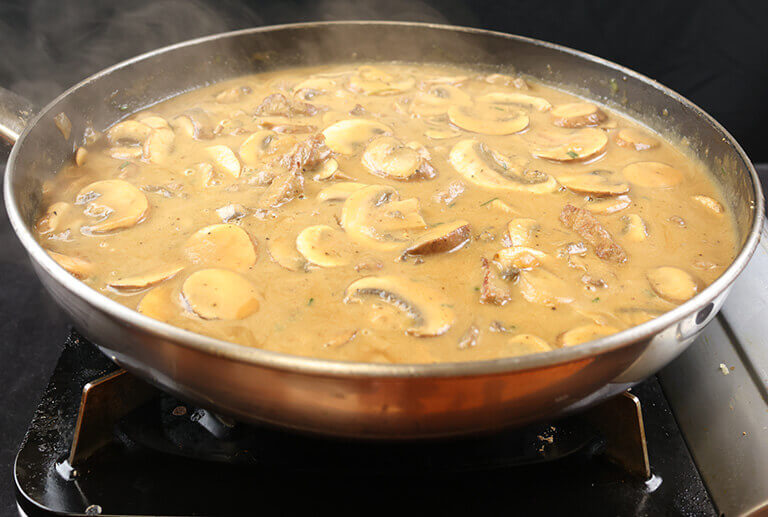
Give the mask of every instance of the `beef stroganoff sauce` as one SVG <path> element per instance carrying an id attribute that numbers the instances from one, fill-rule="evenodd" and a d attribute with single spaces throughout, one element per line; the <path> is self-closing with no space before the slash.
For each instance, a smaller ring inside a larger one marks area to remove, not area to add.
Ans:
<path id="1" fill-rule="evenodd" d="M 589 341 L 647 321 L 687 300 L 718 277 L 735 257 L 735 233 L 729 207 L 703 167 L 651 132 L 603 107 L 522 78 L 440 66 L 377 64 L 294 69 L 244 77 L 178 96 L 119 122 L 86 147 L 77 150 L 72 162 L 45 184 L 43 205 L 36 228 L 39 241 L 64 268 L 98 291 L 152 318 L 220 339 L 286 353 L 354 361 L 412 363 L 476 360 L 535 353 Z"/>

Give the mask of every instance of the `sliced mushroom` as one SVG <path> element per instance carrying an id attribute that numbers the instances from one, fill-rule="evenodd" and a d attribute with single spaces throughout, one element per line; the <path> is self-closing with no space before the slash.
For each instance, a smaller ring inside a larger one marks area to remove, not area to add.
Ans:
<path id="1" fill-rule="evenodd" d="M 516 278 L 515 283 L 519 289 L 522 296 L 527 302 L 552 307 L 561 304 L 571 303 L 575 299 L 576 289 L 568 284 L 562 279 L 554 274 L 543 268 L 536 268 L 529 270 L 520 272 Z"/>
<path id="2" fill-rule="evenodd" d="M 94 267 L 92 263 L 86 260 L 79 258 L 66 255 L 51 251 L 47 251 L 50 256 L 64 269 L 76 278 L 81 280 L 88 277 L 93 271 Z"/>
<path id="3" fill-rule="evenodd" d="M 450 121 L 453 125 L 470 132 L 492 135 L 509 135 L 525 130 L 530 123 L 529 116 L 523 111 L 511 105 L 497 104 L 477 103 L 471 106 L 452 105 L 447 112 Z"/>
<path id="4" fill-rule="evenodd" d="M 298 235 L 296 241 L 296 248 L 306 259 L 309 263 L 324 267 L 336 267 L 349 264 L 352 259 L 349 243 L 344 232 L 327 225 L 315 225 L 304 229 Z"/>
<path id="5" fill-rule="evenodd" d="M 187 258 L 194 264 L 214 266 L 239 270 L 246 270 L 255 264 L 257 257 L 256 249 L 250 235 L 242 228 L 233 224 L 222 223 L 224 224 L 216 224 L 202 228 L 189 237 L 184 246 L 184 251 Z"/>
<path id="6" fill-rule="evenodd" d="M 196 140 L 210 139 L 214 137 L 213 130 L 214 124 L 209 114 L 200 108 L 196 108 L 187 111 L 183 114 L 176 117 L 173 121 L 174 127 L 182 131 L 191 137 Z"/>
<path id="7" fill-rule="evenodd" d="M 87 216 L 97 218 L 97 222 L 82 229 L 91 233 L 103 233 L 130 227 L 142 221 L 150 208 L 146 196 L 137 188 L 124 180 L 102 180 L 90 184 L 83 188 L 77 195 L 75 205 L 85 205 L 84 212 Z"/>
<path id="8" fill-rule="evenodd" d="M 724 208 L 722 204 L 716 200 L 710 197 L 701 195 L 697 195 L 692 198 L 696 201 L 716 215 L 722 215 L 724 212 Z"/>
<path id="9" fill-rule="evenodd" d="M 419 201 L 413 198 L 401 200 L 398 191 L 392 187 L 380 185 L 370 185 L 355 192 L 348 197 L 343 206 L 341 224 L 351 239 L 363 245 L 377 249 L 386 250 L 394 250 L 400 247 L 410 239 L 410 234 L 415 230 L 426 228 L 426 224 L 419 212 Z"/>
<path id="10" fill-rule="evenodd" d="M 205 148 L 212 160 L 216 171 L 228 174 L 236 178 L 240 176 L 241 170 L 241 164 L 234 152 L 227 145 L 216 145 Z"/>
<path id="11" fill-rule="evenodd" d="M 344 201 L 352 194 L 367 186 L 366 184 L 355 182 L 339 182 L 323 189 L 318 193 L 317 198 L 318 200 L 323 202 Z"/>
<path id="12" fill-rule="evenodd" d="M 637 162 L 626 166 L 623 170 L 623 174 L 630 183 L 643 187 L 656 188 L 670 188 L 682 182 L 684 178 L 683 173 L 676 169 L 664 163 L 647 161 L 649 162 Z"/>
<path id="13" fill-rule="evenodd" d="M 266 163 L 270 163 L 281 157 L 292 149 L 296 145 L 297 141 L 296 137 L 289 135 L 282 136 L 271 130 L 264 130 L 253 133 L 243 142 L 239 148 L 238 153 L 242 161 L 246 166 L 253 167 L 257 167 Z"/>
<path id="14" fill-rule="evenodd" d="M 335 178 L 339 169 L 339 165 L 336 159 L 330 158 L 325 160 L 318 166 L 314 170 L 313 180 L 318 181 L 330 180 Z"/>
<path id="15" fill-rule="evenodd" d="M 143 157 L 151 163 L 160 164 L 164 164 L 168 162 L 170 156 L 173 151 L 175 136 L 174 132 L 169 128 L 160 127 L 152 130 L 144 143 L 143 150 Z M 164 119 L 159 119 L 164 122 Z"/>
<path id="16" fill-rule="evenodd" d="M 547 352 L 553 349 L 545 340 L 531 334 L 519 334 L 508 339 L 506 343 L 507 347 L 512 349 L 515 355 L 524 355 Z"/>
<path id="17" fill-rule="evenodd" d="M 604 112 L 595 105 L 587 102 L 576 102 L 555 106 L 551 111 L 553 119 L 553 123 L 557 126 L 568 128 L 577 128 L 597 126 L 607 118 Z"/>
<path id="18" fill-rule="evenodd" d="M 65 202 L 57 202 L 50 205 L 38 221 L 35 226 L 38 233 L 42 235 L 52 234 L 58 230 L 66 213 L 72 209 L 72 205 Z"/>
<path id="19" fill-rule="evenodd" d="M 159 321 L 166 322 L 170 321 L 178 311 L 172 300 L 172 288 L 166 284 L 153 288 L 144 295 L 137 306 L 137 311 L 142 314 Z"/>
<path id="20" fill-rule="evenodd" d="M 144 289 L 158 284 L 171 278 L 184 269 L 184 265 L 172 264 L 141 274 L 118 278 L 107 282 L 107 286 L 123 291 L 134 291 Z"/>
<path id="21" fill-rule="evenodd" d="M 367 95 L 391 95 L 401 93 L 410 89 L 415 85 L 415 80 L 411 77 L 396 76 L 378 68 L 371 66 L 360 66 L 355 73 L 349 80 L 349 86 L 350 90 Z"/>
<path id="22" fill-rule="evenodd" d="M 224 223 L 236 222 L 248 215 L 250 211 L 246 207 L 241 204 L 231 203 L 216 209 L 216 213 Z"/>
<path id="23" fill-rule="evenodd" d="M 470 238 L 470 225 L 467 221 L 461 220 L 451 222 L 439 225 L 427 231 L 416 238 L 405 250 L 405 254 L 410 255 L 425 255 L 441 253 L 448 253 L 457 250 L 466 244 Z"/>
<path id="24" fill-rule="evenodd" d="M 524 270 L 529 270 L 540 266 L 542 260 L 548 255 L 538 250 L 522 246 L 514 246 L 499 250 L 494 256 L 494 262 L 500 265 L 503 274 L 509 275 L 517 273 Z"/>
<path id="25" fill-rule="evenodd" d="M 581 344 L 608 336 L 620 332 L 617 328 L 607 325 L 588 324 L 574 328 L 563 333 L 558 336 L 557 342 L 560 346 L 567 347 Z"/>
<path id="26" fill-rule="evenodd" d="M 430 116 L 441 115 L 447 112 L 451 106 L 468 106 L 472 104 L 470 96 L 458 88 L 452 86 L 440 84 L 432 86 L 425 92 L 421 92 L 416 95 L 410 104 L 410 112 L 420 116 Z"/>
<path id="27" fill-rule="evenodd" d="M 415 149 L 405 145 L 394 137 L 384 136 L 375 139 L 367 146 L 363 154 L 362 163 L 372 174 L 383 177 L 402 181 L 417 178 L 424 177 L 427 167 L 431 168 L 422 155 Z"/>
<path id="28" fill-rule="evenodd" d="M 600 198 L 588 202 L 583 206 L 593 214 L 612 214 L 628 208 L 633 203 L 630 197 L 626 195 L 617 196 L 608 198 Z"/>
<path id="29" fill-rule="evenodd" d="M 482 79 L 487 83 L 496 85 L 509 86 L 523 90 L 528 90 L 528 86 L 524 79 L 506 74 L 494 73 L 486 76 Z"/>
<path id="30" fill-rule="evenodd" d="M 652 269 L 647 272 L 646 276 L 653 291 L 662 298 L 673 303 L 681 303 L 693 297 L 699 291 L 699 283 L 694 277 L 684 270 L 674 267 L 665 266 Z"/>
<path id="31" fill-rule="evenodd" d="M 497 210 L 509 214 L 516 215 L 520 213 L 507 203 L 498 199 L 492 199 L 486 206 L 490 209 Z"/>
<path id="32" fill-rule="evenodd" d="M 424 132 L 425 136 L 431 139 L 436 140 L 442 140 L 454 138 L 460 136 L 461 134 L 460 132 L 449 129 L 429 129 Z"/>
<path id="33" fill-rule="evenodd" d="M 647 150 L 653 148 L 658 147 L 660 141 L 650 136 L 647 132 L 632 128 L 623 128 L 617 132 L 616 139 L 616 143 L 620 146 L 633 148 L 637 151 Z"/>
<path id="34" fill-rule="evenodd" d="M 482 103 L 497 104 L 507 104 L 524 106 L 529 107 L 541 112 L 546 112 L 552 108 L 551 103 L 544 98 L 520 93 L 506 92 L 494 92 L 478 97 L 477 101 Z"/>
<path id="35" fill-rule="evenodd" d="M 550 134 L 546 136 L 547 145 L 542 145 L 533 149 L 532 154 L 536 157 L 562 162 L 571 162 L 588 160 L 597 156 L 604 152 L 608 142 L 608 138 L 604 130 L 593 128 L 586 128 L 566 134 Z"/>
<path id="36" fill-rule="evenodd" d="M 305 257 L 296 249 L 296 240 L 297 232 L 295 229 L 295 220 L 291 215 L 278 220 L 273 226 L 272 230 L 265 240 L 270 258 L 280 266 L 290 271 L 297 272 L 306 270 L 307 264 Z"/>
<path id="37" fill-rule="evenodd" d="M 622 221 L 624 225 L 622 232 L 628 240 L 635 242 L 640 242 L 645 240 L 649 234 L 644 220 L 638 214 L 629 214 L 622 217 Z"/>
<path id="38" fill-rule="evenodd" d="M 533 235 L 540 229 L 540 225 L 536 220 L 529 218 L 515 218 L 509 222 L 507 228 L 509 241 L 512 246 L 526 246 L 530 245 Z"/>
<path id="39" fill-rule="evenodd" d="M 236 273 L 224 269 L 212 268 L 198 271 L 190 275 L 184 282 L 181 290 L 183 299 L 189 310 L 204 320 L 237 320 L 245 318 L 258 311 L 260 305 L 256 290 L 246 278 Z"/>
<path id="40" fill-rule="evenodd" d="M 322 133 L 325 138 L 326 145 L 333 151 L 345 155 L 352 155 L 360 148 L 376 137 L 392 133 L 391 129 L 387 126 L 381 123 L 369 120 L 361 119 L 346 119 L 335 123 L 325 129 Z"/>
<path id="41" fill-rule="evenodd" d="M 79 167 L 83 165 L 84 164 L 88 154 L 88 152 L 85 148 L 81 147 L 78 147 L 75 153 L 75 164 Z"/>
<path id="42" fill-rule="evenodd" d="M 152 128 L 143 123 L 133 120 L 126 120 L 115 125 L 107 131 L 107 139 L 112 146 L 141 146 L 151 133 Z"/>
<path id="43" fill-rule="evenodd" d="M 413 321 L 412 325 L 406 329 L 406 333 L 419 337 L 438 336 L 444 334 L 454 323 L 454 315 L 449 306 L 449 300 L 445 299 L 440 292 L 422 283 L 395 276 L 370 276 L 355 281 L 346 289 L 344 303 L 361 303 L 365 298 L 372 297 L 393 305 L 409 316 Z"/>
<path id="44" fill-rule="evenodd" d="M 557 177 L 557 181 L 562 185 L 574 192 L 595 196 L 612 196 L 627 193 L 630 189 L 630 185 L 617 174 L 611 171 L 603 170 L 597 170 L 584 174 L 562 175 Z"/>
<path id="45" fill-rule="evenodd" d="M 449 161 L 456 171 L 469 181 L 484 188 L 540 194 L 552 192 L 558 188 L 557 181 L 550 175 L 537 171 L 527 169 L 523 166 L 515 163 L 476 140 L 472 139 L 459 141 L 452 149 L 449 155 Z"/>

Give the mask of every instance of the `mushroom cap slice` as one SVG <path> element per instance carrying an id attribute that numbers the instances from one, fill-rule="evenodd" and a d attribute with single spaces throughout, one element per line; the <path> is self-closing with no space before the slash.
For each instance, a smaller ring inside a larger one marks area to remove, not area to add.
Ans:
<path id="1" fill-rule="evenodd" d="M 271 161 L 289 151 L 290 151 L 297 142 L 297 139 L 291 135 L 279 135 L 275 132 L 270 130 L 262 130 L 251 134 L 240 146 L 238 152 L 240 158 L 246 166 L 255 167 Z"/>
<path id="2" fill-rule="evenodd" d="M 547 352 L 552 350 L 552 348 L 546 341 L 539 337 L 531 334 L 518 334 L 506 341 L 507 347 L 514 349 L 514 355 L 524 355 Z"/>
<path id="3" fill-rule="evenodd" d="M 160 127 L 152 130 L 150 134 L 144 142 L 143 153 L 144 158 L 151 163 L 158 164 L 163 164 L 167 163 L 173 150 L 175 135 L 172 129 Z M 149 117 L 152 118 L 160 118 L 158 117 Z M 159 119 L 164 122 L 164 119 Z"/>
<path id="4" fill-rule="evenodd" d="M 189 276 L 183 283 L 181 291 L 184 302 L 192 312 L 203 319 L 210 320 L 238 320 L 249 316 L 258 311 L 260 305 L 256 291 L 252 284 L 243 276 L 225 269 L 213 268 L 198 271 Z"/>
<path id="5" fill-rule="evenodd" d="M 184 269 L 184 265 L 172 264 L 141 274 L 123 277 L 107 282 L 107 286 L 123 291 L 132 291 L 144 289 L 158 284 L 171 278 Z"/>
<path id="6" fill-rule="evenodd" d="M 400 77 L 389 73 L 376 67 L 367 65 L 359 67 L 354 75 L 349 80 L 349 86 L 350 90 L 367 95 L 391 95 L 401 93 L 410 89 L 415 85 L 415 79 L 411 77 Z"/>
<path id="7" fill-rule="evenodd" d="M 523 167 L 515 164 L 475 139 L 466 139 L 455 144 L 449 155 L 449 161 L 456 171 L 469 181 L 479 186 L 492 189 L 540 194 L 554 192 L 558 187 L 558 183 L 552 176 L 538 171 L 527 170 Z"/>
<path id="8" fill-rule="evenodd" d="M 628 214 L 622 217 L 622 222 L 624 223 L 624 227 L 622 231 L 623 235 L 629 240 L 635 242 L 639 242 L 643 241 L 648 237 L 648 233 L 646 225 L 643 219 L 637 214 Z"/>
<path id="9" fill-rule="evenodd" d="M 595 214 L 612 214 L 625 209 L 631 206 L 632 201 L 630 197 L 626 195 L 620 195 L 615 197 L 603 198 L 589 202 L 584 205 L 584 208 Z"/>
<path id="10" fill-rule="evenodd" d="M 36 229 L 39 234 L 44 235 L 55 232 L 59 227 L 65 214 L 73 208 L 71 204 L 64 202 L 55 202 L 48 207 L 35 225 Z"/>
<path id="11" fill-rule="evenodd" d="M 555 106 L 551 111 L 553 122 L 556 126 L 570 128 L 592 127 L 597 125 L 607 118 L 604 112 L 595 105 L 587 102 L 576 102 Z"/>
<path id="12" fill-rule="evenodd" d="M 666 266 L 649 270 L 646 274 L 646 276 L 653 291 L 665 300 L 675 303 L 681 303 L 693 297 L 699 291 L 699 284 L 697 280 L 687 272 L 679 268 Z"/>
<path id="13" fill-rule="evenodd" d="M 172 298 L 172 290 L 171 286 L 166 284 L 153 288 L 144 295 L 137 306 L 137 311 L 142 314 L 159 321 L 166 322 L 170 321 L 178 312 L 177 308 L 174 304 Z"/>
<path id="14" fill-rule="evenodd" d="M 336 267 L 349 264 L 352 258 L 349 252 L 349 244 L 344 232 L 327 225 L 315 225 L 306 228 L 299 233 L 296 239 L 296 249 L 311 263 L 323 267 Z"/>
<path id="15" fill-rule="evenodd" d="M 540 304 L 548 307 L 552 307 L 561 304 L 571 303 L 576 298 L 575 288 L 567 284 L 564 280 L 543 268 L 536 268 L 531 270 L 521 271 L 517 276 L 515 282 L 523 298 L 530 303 Z"/>
<path id="16" fill-rule="evenodd" d="M 410 335 L 421 337 L 436 336 L 444 334 L 452 325 L 455 319 L 453 311 L 448 307 L 449 301 L 443 297 L 441 293 L 421 283 L 395 276 L 370 276 L 358 280 L 349 285 L 345 293 L 344 303 L 360 303 L 367 297 L 373 297 L 393 305 L 412 318 L 413 324 L 405 331 Z"/>
<path id="17" fill-rule="evenodd" d="M 241 164 L 234 152 L 227 145 L 213 145 L 205 148 L 208 154 L 211 158 L 214 164 L 214 169 L 219 172 L 223 172 L 236 178 L 240 176 L 241 170 Z"/>
<path id="18" fill-rule="evenodd" d="M 238 270 L 246 270 L 255 264 L 257 257 L 256 249 L 249 233 L 237 225 L 226 223 L 209 225 L 199 230 L 189 237 L 184 246 L 185 255 L 193 264 L 223 267 Z"/>
<path id="19" fill-rule="evenodd" d="M 133 226 L 143 220 L 149 209 L 148 198 L 137 188 L 124 180 L 102 180 L 90 184 L 80 190 L 76 197 L 75 205 L 85 205 L 84 213 L 88 216 L 95 217 L 99 219 L 96 223 L 82 229 L 92 233 L 104 233 Z"/>
<path id="20" fill-rule="evenodd" d="M 377 249 L 386 250 L 396 250 L 409 240 L 410 233 L 414 230 L 426 228 L 426 223 L 419 213 L 419 201 L 413 198 L 401 200 L 398 191 L 392 187 L 380 185 L 370 185 L 355 192 L 348 197 L 343 206 L 341 224 L 351 239 L 363 245 Z"/>
<path id="21" fill-rule="evenodd" d="M 107 140 L 113 146 L 135 146 L 142 145 L 151 133 L 152 128 L 144 123 L 133 120 L 125 120 L 111 127 L 107 132 Z"/>
<path id="22" fill-rule="evenodd" d="M 617 174 L 611 171 L 597 170 L 584 174 L 561 175 L 556 178 L 558 182 L 570 190 L 578 193 L 596 196 L 610 196 L 627 193 L 630 189 L 630 185 Z"/>
<path id="23" fill-rule="evenodd" d="M 529 116 L 518 108 L 509 105 L 499 104 L 478 103 L 472 106 L 452 105 L 447 112 L 450 121 L 453 125 L 470 132 L 492 135 L 507 135 L 517 133 L 526 129 L 530 121 Z"/>
<path id="24" fill-rule="evenodd" d="M 409 255 L 424 255 L 451 252 L 465 245 L 470 240 L 470 223 L 464 220 L 458 220 L 434 227 L 419 236 L 406 248 L 405 253 Z"/>
<path id="25" fill-rule="evenodd" d="M 47 251 L 50 256 L 64 269 L 76 278 L 82 280 L 90 275 L 94 268 L 92 263 L 86 260 L 51 251 Z"/>
<path id="26" fill-rule="evenodd" d="M 532 154 L 536 157 L 562 162 L 584 161 L 595 157 L 603 152 L 606 148 L 608 142 L 608 138 L 604 130 L 593 128 L 586 128 L 571 133 L 567 135 L 553 135 L 548 137 L 551 143 L 550 145 L 542 146 L 533 149 Z"/>
<path id="27" fill-rule="evenodd" d="M 651 149 L 659 146 L 659 141 L 651 136 L 647 132 L 632 128 L 623 128 L 618 131 L 616 137 L 616 143 L 622 147 L 629 147 L 633 148 L 637 151 L 641 151 Z"/>
<path id="28" fill-rule="evenodd" d="M 520 93 L 510 92 L 495 92 L 483 95 L 477 98 L 477 102 L 495 104 L 509 104 L 529 107 L 541 112 L 546 112 L 552 108 L 551 103 L 544 98 Z"/>
<path id="29" fill-rule="evenodd" d="M 540 227 L 539 223 L 534 219 L 528 218 L 515 218 L 509 222 L 507 226 L 509 241 L 512 246 L 526 246 L 530 244 L 533 235 Z"/>
<path id="30" fill-rule="evenodd" d="M 338 201 L 345 201 L 350 195 L 367 186 L 367 184 L 355 182 L 339 182 L 323 189 L 318 193 L 317 198 L 318 200 L 323 202 Z"/>
<path id="31" fill-rule="evenodd" d="M 418 151 L 405 145 L 394 137 L 384 136 L 375 139 L 367 146 L 363 154 L 362 163 L 372 174 L 396 180 L 409 180 L 419 173 L 419 169 L 423 160 Z"/>
<path id="32" fill-rule="evenodd" d="M 322 181 L 326 180 L 333 179 L 339 169 L 339 165 L 337 161 L 333 158 L 328 158 L 321 163 L 313 169 L 314 174 L 313 176 L 313 180 L 318 181 Z"/>
<path id="33" fill-rule="evenodd" d="M 326 146 L 333 151 L 345 155 L 352 155 L 361 147 L 374 138 L 387 134 L 391 134 L 391 129 L 387 126 L 381 123 L 369 120 L 361 119 L 346 119 L 337 122 L 327 127 L 323 132 Z"/>
<path id="34" fill-rule="evenodd" d="M 541 265 L 541 260 L 547 257 L 547 254 L 538 250 L 522 246 L 514 246 L 499 250 L 494 256 L 494 261 L 500 265 L 503 271 L 519 271 L 532 269 Z"/>
<path id="35" fill-rule="evenodd" d="M 472 102 L 470 96 L 458 88 L 444 84 L 432 85 L 426 92 L 421 92 L 416 95 L 410 105 L 410 112 L 422 116 L 430 116 L 441 115 L 447 112 L 451 106 L 469 106 Z"/>
<path id="36" fill-rule="evenodd" d="M 576 327 L 565 332 L 558 336 L 557 343 L 564 347 L 577 345 L 605 337 L 619 332 L 619 329 L 606 325 L 588 324 L 582 326 Z"/>
<path id="37" fill-rule="evenodd" d="M 713 214 L 717 215 L 722 215 L 724 212 L 724 208 L 722 204 L 716 200 L 708 196 L 701 195 L 697 195 L 692 198 L 713 213 Z"/>
<path id="38" fill-rule="evenodd" d="M 630 183 L 643 187 L 656 188 L 670 188 L 682 182 L 684 177 L 682 172 L 666 164 L 659 162 L 645 161 L 647 162 L 638 162 L 625 166 L 622 172 Z"/>

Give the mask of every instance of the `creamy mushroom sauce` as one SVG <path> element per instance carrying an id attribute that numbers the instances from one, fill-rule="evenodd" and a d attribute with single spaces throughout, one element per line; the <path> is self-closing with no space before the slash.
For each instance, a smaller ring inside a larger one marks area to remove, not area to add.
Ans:
<path id="1" fill-rule="evenodd" d="M 181 95 L 129 117 L 76 152 L 72 162 L 45 184 L 43 209 L 37 227 L 40 242 L 63 267 L 96 290 L 155 319 L 224 340 L 291 354 L 356 361 L 410 363 L 476 360 L 534 353 L 585 342 L 641 323 L 677 306 L 717 278 L 736 256 L 733 217 L 704 168 L 653 133 L 610 110 L 527 79 L 449 67 L 376 63 L 296 69 L 248 76 Z"/>

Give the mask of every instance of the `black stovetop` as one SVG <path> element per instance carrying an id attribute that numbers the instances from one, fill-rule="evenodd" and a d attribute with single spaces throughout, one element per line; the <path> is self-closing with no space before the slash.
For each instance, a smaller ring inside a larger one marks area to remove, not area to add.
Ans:
<path id="1" fill-rule="evenodd" d="M 158 391 L 146 402 L 117 421 L 112 442 L 76 466 L 77 474 L 71 478 L 61 475 L 71 472 L 65 463 L 73 433 L 82 385 L 116 369 L 114 365 L 89 342 L 72 332 L 41 401 L 17 460 L 15 474 L 20 504 L 27 515 L 44 515 L 41 506 L 67 516 L 98 507 L 103 514 L 135 515 L 242 515 L 256 512 L 272 514 L 377 512 L 467 512 L 485 514 L 503 506 L 524 514 L 655 515 L 717 515 L 656 380 L 650 379 L 632 391 L 642 401 L 653 476 L 649 482 L 622 470 L 603 456 L 604 439 L 579 416 L 478 438 L 409 443 L 366 443 L 316 438 L 222 421 L 211 414 Z"/>

